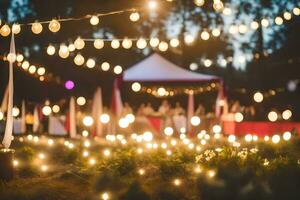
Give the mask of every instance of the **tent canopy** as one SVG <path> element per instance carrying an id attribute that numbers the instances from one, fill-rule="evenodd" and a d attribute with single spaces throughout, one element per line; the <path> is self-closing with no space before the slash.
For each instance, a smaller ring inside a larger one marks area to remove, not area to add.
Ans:
<path id="1" fill-rule="evenodd" d="M 158 54 L 155 53 L 124 71 L 123 76 L 123 81 L 128 82 L 132 82 L 136 81 L 141 82 L 203 82 L 220 81 L 220 78 L 216 76 L 197 73 L 186 70 L 172 63 Z"/>

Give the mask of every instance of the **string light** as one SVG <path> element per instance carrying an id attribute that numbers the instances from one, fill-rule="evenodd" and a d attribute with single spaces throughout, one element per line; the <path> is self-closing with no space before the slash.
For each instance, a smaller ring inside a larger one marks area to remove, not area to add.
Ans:
<path id="1" fill-rule="evenodd" d="M 180 43 L 178 39 L 176 38 L 174 38 L 170 40 L 170 45 L 175 48 L 178 47 Z"/>
<path id="2" fill-rule="evenodd" d="M 197 116 L 193 116 L 190 121 L 193 126 L 197 126 L 200 125 L 201 121 L 201 119 Z"/>
<path id="3" fill-rule="evenodd" d="M 118 65 L 114 67 L 114 73 L 118 75 L 119 74 L 121 74 L 123 70 L 121 66 L 119 65 Z"/>
<path id="4" fill-rule="evenodd" d="M 100 39 L 96 39 L 94 42 L 94 47 L 97 49 L 102 49 L 104 46 L 104 41 Z"/>
<path id="5" fill-rule="evenodd" d="M 56 51 L 54 46 L 53 45 L 49 45 L 47 48 L 47 54 L 50 55 L 54 55 Z"/>
<path id="6" fill-rule="evenodd" d="M 262 93 L 260 92 L 256 92 L 253 97 L 254 101 L 258 103 L 261 103 L 263 101 L 264 97 Z"/>
<path id="7" fill-rule="evenodd" d="M 123 48 L 128 49 L 130 49 L 132 46 L 132 40 L 131 40 L 127 38 L 125 38 L 122 42 L 122 44 Z"/>
<path id="8" fill-rule="evenodd" d="M 244 118 L 243 114 L 239 112 L 235 114 L 235 121 L 238 122 L 242 122 Z"/>
<path id="9" fill-rule="evenodd" d="M 86 66 L 89 68 L 94 68 L 96 64 L 95 60 L 91 58 L 90 57 L 87 61 Z"/>
<path id="10" fill-rule="evenodd" d="M 10 27 L 6 24 L 2 26 L 0 30 L 0 34 L 4 37 L 5 37 L 9 36 L 11 32 Z"/>
<path id="11" fill-rule="evenodd" d="M 158 46 L 160 42 L 158 38 L 151 38 L 149 44 L 150 42 L 150 46 L 154 48 L 158 47 Z"/>
<path id="12" fill-rule="evenodd" d="M 74 58 L 74 63 L 78 66 L 82 66 L 83 65 L 85 61 L 84 57 L 80 54 L 77 54 Z"/>
<path id="13" fill-rule="evenodd" d="M 268 113 L 268 118 L 271 122 L 275 122 L 278 118 L 278 116 L 276 112 L 274 111 L 272 111 Z"/>
<path id="14" fill-rule="evenodd" d="M 52 21 L 50 22 L 48 27 L 51 32 L 55 33 L 59 31 L 61 27 L 60 22 L 55 19 L 52 19 L 54 20 L 50 20 Z"/>
<path id="15" fill-rule="evenodd" d="M 100 118 L 100 122 L 104 124 L 105 124 L 109 123 L 110 119 L 110 116 L 108 114 L 104 113 L 105 114 L 101 114 Z"/>
<path id="16" fill-rule="evenodd" d="M 69 53 L 70 55 L 68 47 L 64 44 L 62 44 L 59 49 L 59 53 L 58 51 L 60 57 L 64 59 L 67 59 L 65 58 L 69 57 Z"/>
<path id="17" fill-rule="evenodd" d="M 34 74 L 36 71 L 36 66 L 32 65 L 31 65 L 28 70 L 30 74 Z"/>
<path id="18" fill-rule="evenodd" d="M 48 116 L 52 113 L 52 110 L 50 106 L 44 106 L 42 109 L 42 111 L 43 115 Z"/>
<path id="19" fill-rule="evenodd" d="M 45 74 L 46 70 L 44 67 L 40 67 L 39 69 L 38 67 L 37 73 L 38 75 L 43 76 Z"/>
<path id="20" fill-rule="evenodd" d="M 282 25 L 283 23 L 283 19 L 280 17 L 276 17 L 275 19 L 275 23 L 278 25 Z"/>
<path id="21" fill-rule="evenodd" d="M 74 44 L 76 48 L 76 49 L 80 50 L 84 48 L 85 47 L 85 43 L 83 39 L 79 37 L 75 40 Z"/>
<path id="22" fill-rule="evenodd" d="M 104 71 L 108 71 L 110 68 L 110 64 L 107 62 L 103 62 L 101 66 L 101 69 Z"/>
<path id="23" fill-rule="evenodd" d="M 194 0 L 194 2 L 196 5 L 200 7 L 204 5 L 205 4 L 205 0 Z"/>
<path id="24" fill-rule="evenodd" d="M 284 12 L 283 16 L 285 20 L 286 19 L 287 20 L 291 20 L 292 16 L 292 14 L 288 12 Z"/>
<path id="25" fill-rule="evenodd" d="M 141 84 L 137 82 L 134 82 L 131 87 L 134 92 L 139 92 L 141 89 Z"/>
<path id="26" fill-rule="evenodd" d="M 173 135 L 174 131 L 172 127 L 166 127 L 164 130 L 165 135 L 169 136 Z"/>
<path id="27" fill-rule="evenodd" d="M 34 22 L 32 25 L 31 29 L 34 34 L 40 34 L 42 32 L 43 28 L 42 24 L 41 24 L 38 22 Z"/>
<path id="28" fill-rule="evenodd" d="M 143 49 L 146 48 L 147 44 L 147 41 L 145 39 L 141 38 L 139 40 L 138 38 L 137 44 L 136 44 L 139 49 Z"/>
<path id="29" fill-rule="evenodd" d="M 53 105 L 52 109 L 53 113 L 59 113 L 60 111 L 60 107 L 57 105 Z"/>
<path id="30" fill-rule="evenodd" d="M 201 34 L 201 39 L 206 40 L 208 40 L 210 37 L 209 33 L 207 31 L 203 31 Z"/>
<path id="31" fill-rule="evenodd" d="M 92 126 L 94 122 L 93 118 L 89 116 L 85 116 L 83 119 L 83 124 L 88 127 Z"/>
<path id="32" fill-rule="evenodd" d="M 75 45 L 73 44 L 69 44 L 68 46 L 68 50 L 71 52 L 75 51 L 76 49 Z"/>
<path id="33" fill-rule="evenodd" d="M 12 33 L 17 34 L 19 34 L 21 32 L 21 28 L 20 24 L 13 24 L 12 27 Z"/>
<path id="34" fill-rule="evenodd" d="M 129 18 L 130 18 L 131 21 L 136 22 L 140 19 L 140 16 L 138 12 L 134 12 L 132 13 L 131 13 Z"/>
<path id="35" fill-rule="evenodd" d="M 280 141 L 280 136 L 278 135 L 273 135 L 272 137 L 272 141 L 274 144 L 278 144 Z"/>
<path id="36" fill-rule="evenodd" d="M 98 16 L 95 16 L 95 15 L 91 17 L 90 20 L 90 24 L 94 26 L 98 25 L 100 21 Z"/>
<path id="37" fill-rule="evenodd" d="M 283 110 L 282 117 L 284 120 L 289 120 L 292 116 L 292 112 L 289 110 L 285 110 L 284 112 Z"/>
<path id="38" fill-rule="evenodd" d="M 120 46 L 120 41 L 116 39 L 113 39 L 111 42 L 111 47 L 114 49 L 118 49 Z"/>

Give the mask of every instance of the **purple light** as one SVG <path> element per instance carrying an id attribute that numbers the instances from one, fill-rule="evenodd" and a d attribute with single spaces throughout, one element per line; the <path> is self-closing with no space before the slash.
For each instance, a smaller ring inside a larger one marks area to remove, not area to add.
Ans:
<path id="1" fill-rule="evenodd" d="M 75 86 L 74 82 L 70 80 L 69 80 L 65 82 L 65 88 L 68 90 L 72 90 Z"/>

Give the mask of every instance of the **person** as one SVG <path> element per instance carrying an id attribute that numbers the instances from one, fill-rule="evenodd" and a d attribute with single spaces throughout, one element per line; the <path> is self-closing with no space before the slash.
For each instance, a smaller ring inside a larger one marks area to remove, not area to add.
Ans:
<path id="1" fill-rule="evenodd" d="M 122 116 L 126 116 L 128 114 L 132 114 L 133 112 L 133 111 L 129 104 L 127 103 L 129 102 L 125 102 L 124 105 L 122 112 Z"/>
<path id="2" fill-rule="evenodd" d="M 199 104 L 195 112 L 195 115 L 198 116 L 204 116 L 205 114 L 205 109 L 203 105 L 201 104 Z"/>
<path id="3" fill-rule="evenodd" d="M 160 107 L 159 108 L 158 112 L 162 115 L 163 115 L 163 116 L 168 114 L 170 110 L 170 106 L 167 100 L 163 100 L 163 101 Z"/>
<path id="4" fill-rule="evenodd" d="M 153 114 L 154 113 L 154 109 L 152 108 L 152 104 L 151 103 L 147 103 L 146 107 L 144 109 L 144 114 L 147 116 L 149 116 Z"/>
<path id="5" fill-rule="evenodd" d="M 176 102 L 175 107 L 173 111 L 173 115 L 181 115 L 185 114 L 185 111 L 182 107 L 179 102 Z"/>
<path id="6" fill-rule="evenodd" d="M 145 111 L 145 105 L 143 102 L 139 107 L 137 111 L 137 115 L 141 116 L 145 114 L 144 109 Z"/>

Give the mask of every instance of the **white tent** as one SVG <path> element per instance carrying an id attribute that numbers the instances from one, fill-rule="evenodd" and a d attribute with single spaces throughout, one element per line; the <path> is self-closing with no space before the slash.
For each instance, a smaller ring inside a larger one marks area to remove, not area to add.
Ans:
<path id="1" fill-rule="evenodd" d="M 123 76 L 123 82 L 133 82 L 135 81 L 140 82 L 201 82 L 220 81 L 220 78 L 216 76 L 202 74 L 186 70 L 172 63 L 158 54 L 155 53 L 150 56 L 126 70 L 124 71 Z"/>

